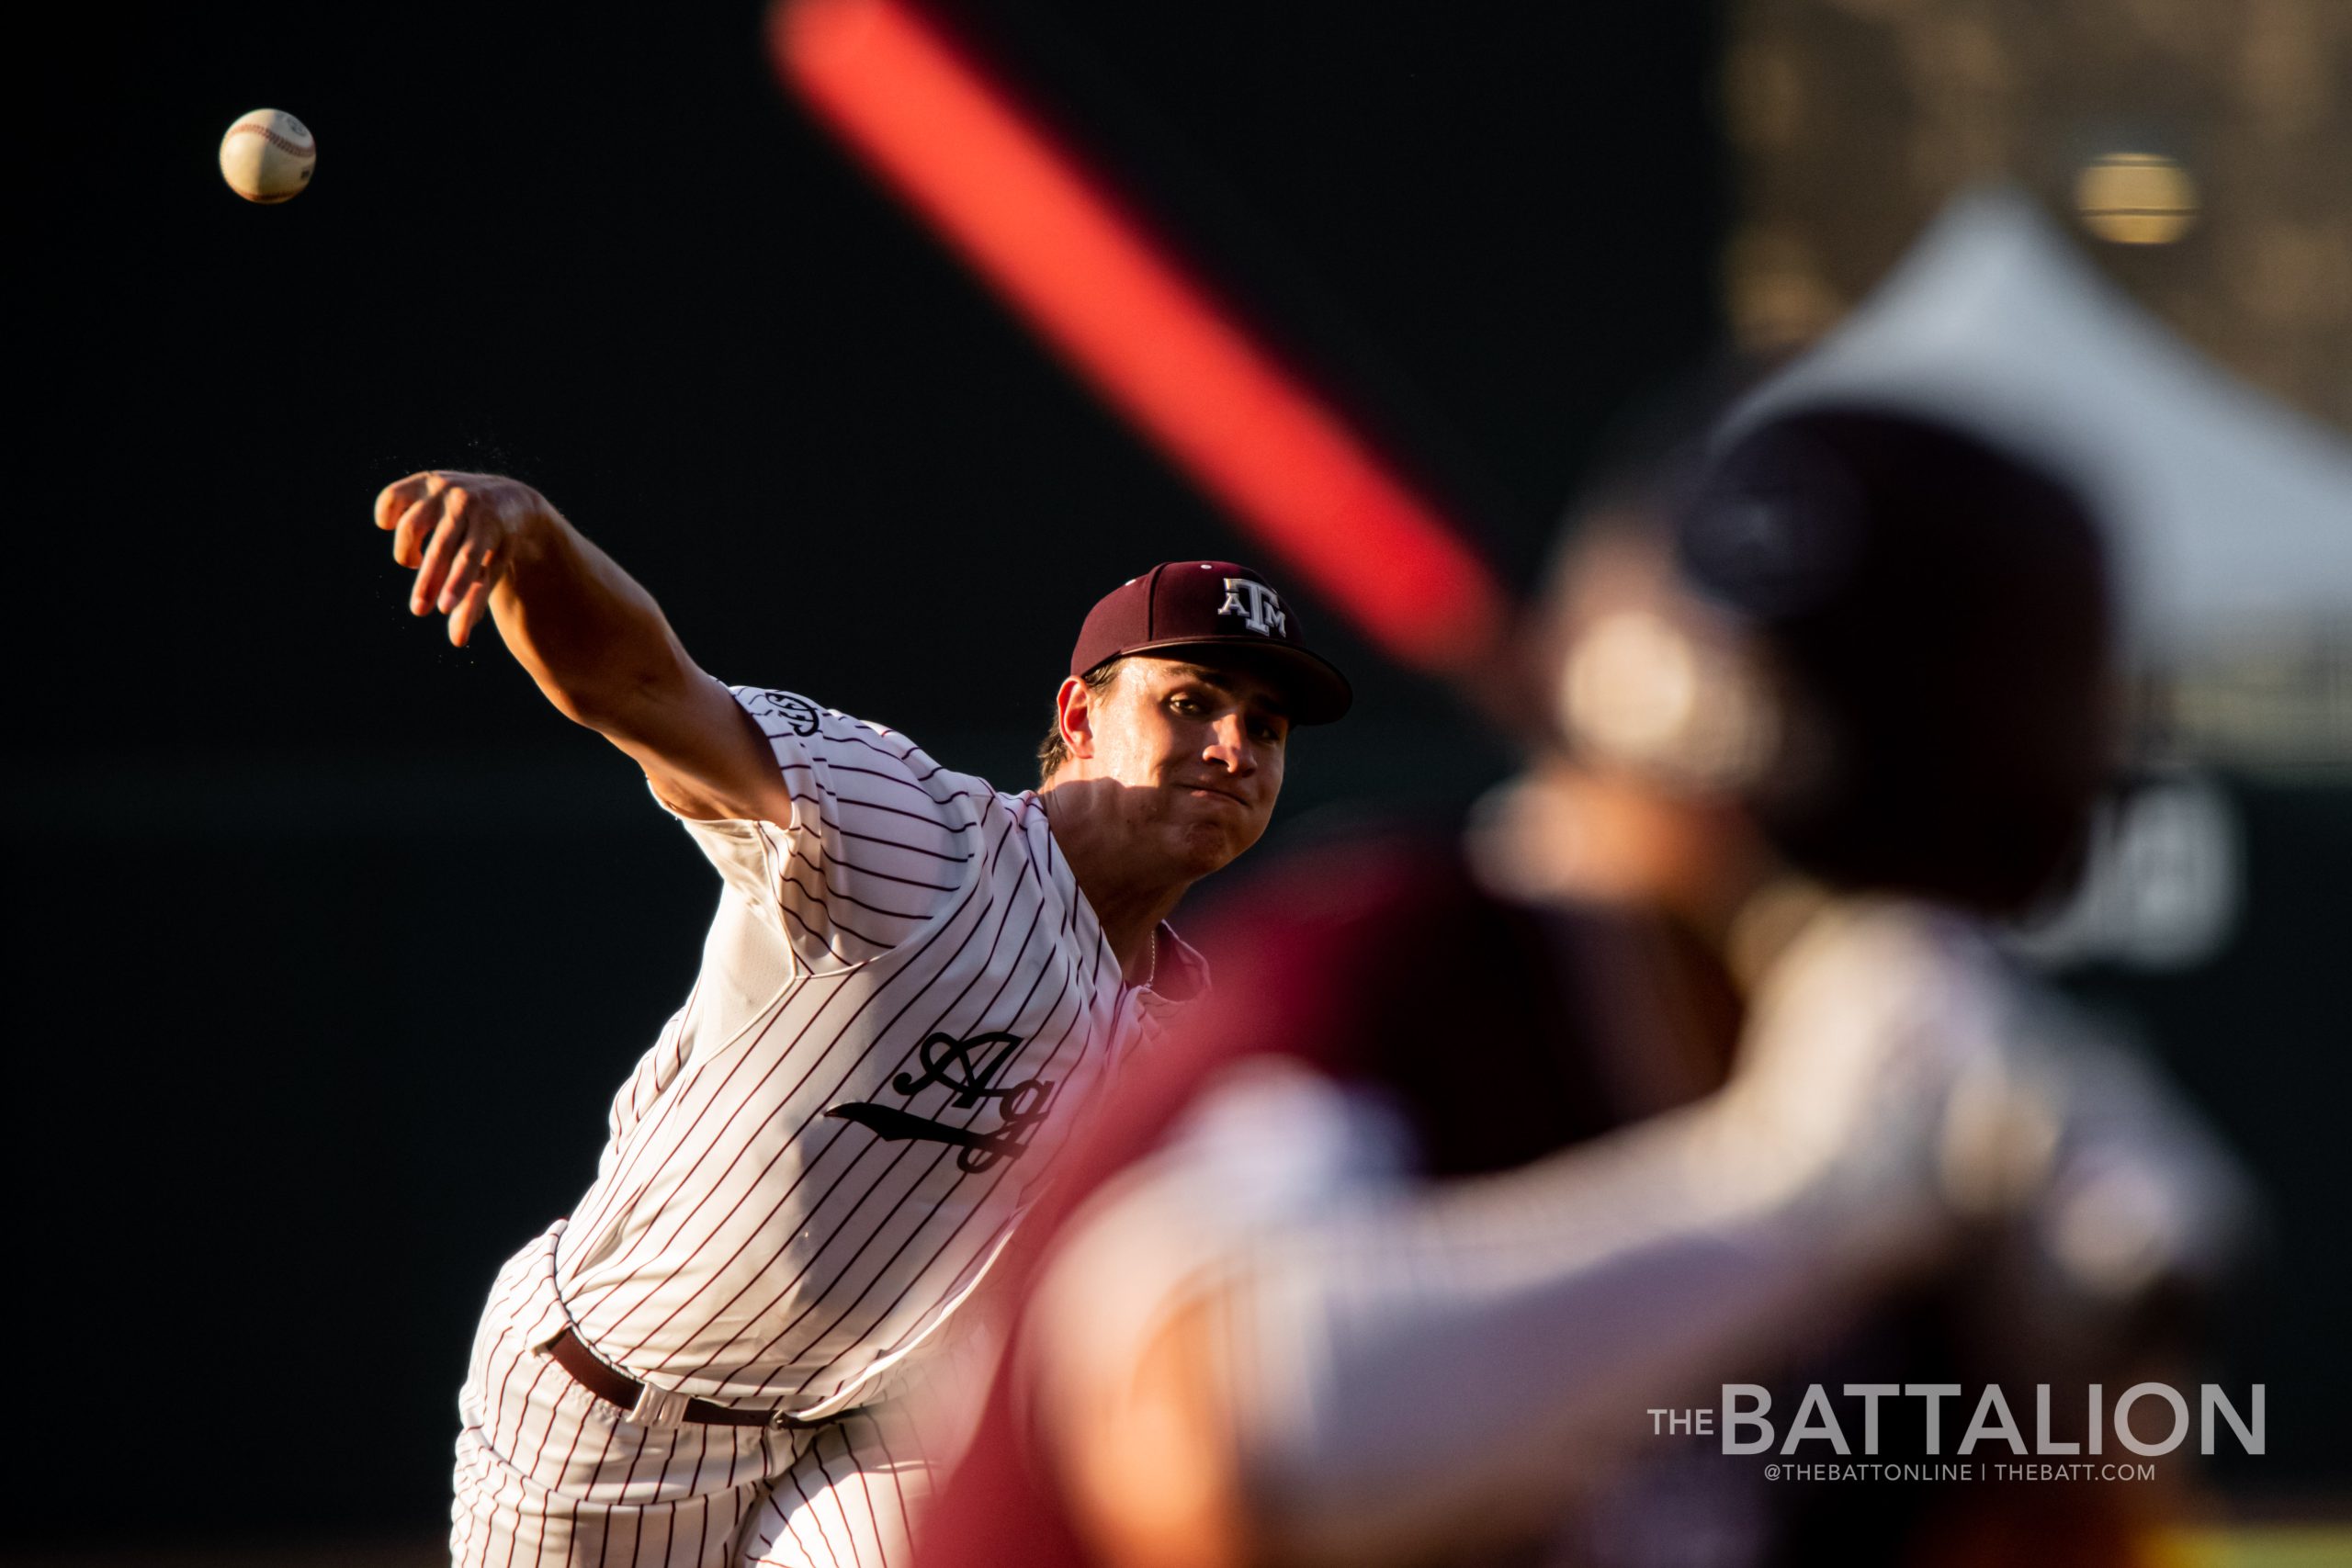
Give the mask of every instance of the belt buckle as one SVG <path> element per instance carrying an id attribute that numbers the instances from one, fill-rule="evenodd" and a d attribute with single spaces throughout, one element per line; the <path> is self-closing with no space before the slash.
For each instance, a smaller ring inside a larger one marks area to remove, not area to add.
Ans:
<path id="1" fill-rule="evenodd" d="M 771 1430 L 782 1430 L 797 1429 L 807 1424 L 779 1406 L 769 1415 L 765 1424 Z"/>
<path id="2" fill-rule="evenodd" d="M 627 1412 L 626 1419 L 635 1424 L 649 1427 L 671 1427 L 686 1418 L 688 1408 L 694 1402 L 687 1396 L 675 1391 L 659 1388 L 649 1382 L 639 1384 L 638 1397 Z"/>

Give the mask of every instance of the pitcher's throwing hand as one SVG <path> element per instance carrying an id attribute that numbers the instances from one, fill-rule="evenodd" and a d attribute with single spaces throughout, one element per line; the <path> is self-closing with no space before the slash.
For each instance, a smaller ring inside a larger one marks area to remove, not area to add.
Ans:
<path id="1" fill-rule="evenodd" d="M 376 499 L 377 527 L 393 533 L 393 558 L 418 572 L 409 600 L 413 615 L 447 614 L 450 641 L 463 647 L 481 617 L 518 542 L 532 529 L 556 515 L 545 498 L 528 485 L 500 476 L 428 469 L 387 486 Z"/>

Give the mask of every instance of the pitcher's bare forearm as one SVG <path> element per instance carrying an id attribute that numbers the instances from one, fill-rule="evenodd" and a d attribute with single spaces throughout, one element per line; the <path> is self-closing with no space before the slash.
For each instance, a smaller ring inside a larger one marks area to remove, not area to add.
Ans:
<path id="1" fill-rule="evenodd" d="M 665 800 L 692 816 L 788 818 L 789 807 L 765 742 L 725 690 L 695 666 L 651 596 L 531 487 L 502 477 L 435 471 L 415 475 L 387 488 L 377 500 L 377 525 L 394 533 L 394 558 L 418 572 L 409 599 L 412 614 L 447 614 L 452 643 L 463 646 L 485 613 L 493 618 L 506 645 L 560 713 L 600 733 L 640 763 Z"/>
<path id="2" fill-rule="evenodd" d="M 604 552 L 552 511 L 527 519 L 511 539 L 505 569 L 491 586 L 488 607 L 504 643 L 554 705 L 575 721 L 618 739 L 654 739 L 664 709 L 676 707 L 689 682 L 705 682 L 652 597 Z"/>

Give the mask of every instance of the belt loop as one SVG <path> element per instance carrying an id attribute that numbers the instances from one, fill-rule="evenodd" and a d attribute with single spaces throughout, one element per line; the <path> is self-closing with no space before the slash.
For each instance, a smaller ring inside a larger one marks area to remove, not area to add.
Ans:
<path id="1" fill-rule="evenodd" d="M 654 1427 L 673 1427 L 679 1423 L 692 1397 L 676 1391 L 660 1388 L 650 1382 L 640 1382 L 639 1397 L 626 1417 L 631 1424 Z"/>

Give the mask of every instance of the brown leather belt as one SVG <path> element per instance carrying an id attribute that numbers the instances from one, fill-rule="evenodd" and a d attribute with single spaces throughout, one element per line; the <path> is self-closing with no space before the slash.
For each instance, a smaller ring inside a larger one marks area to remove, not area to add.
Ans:
<path id="1" fill-rule="evenodd" d="M 552 1359 L 589 1393 L 627 1411 L 636 1408 L 645 1386 L 596 1357 L 569 1327 L 548 1347 Z M 695 1424 L 809 1430 L 828 1422 L 805 1420 L 778 1410 L 774 1412 L 739 1408 L 695 1397 L 684 1404 L 679 1419 Z"/>

